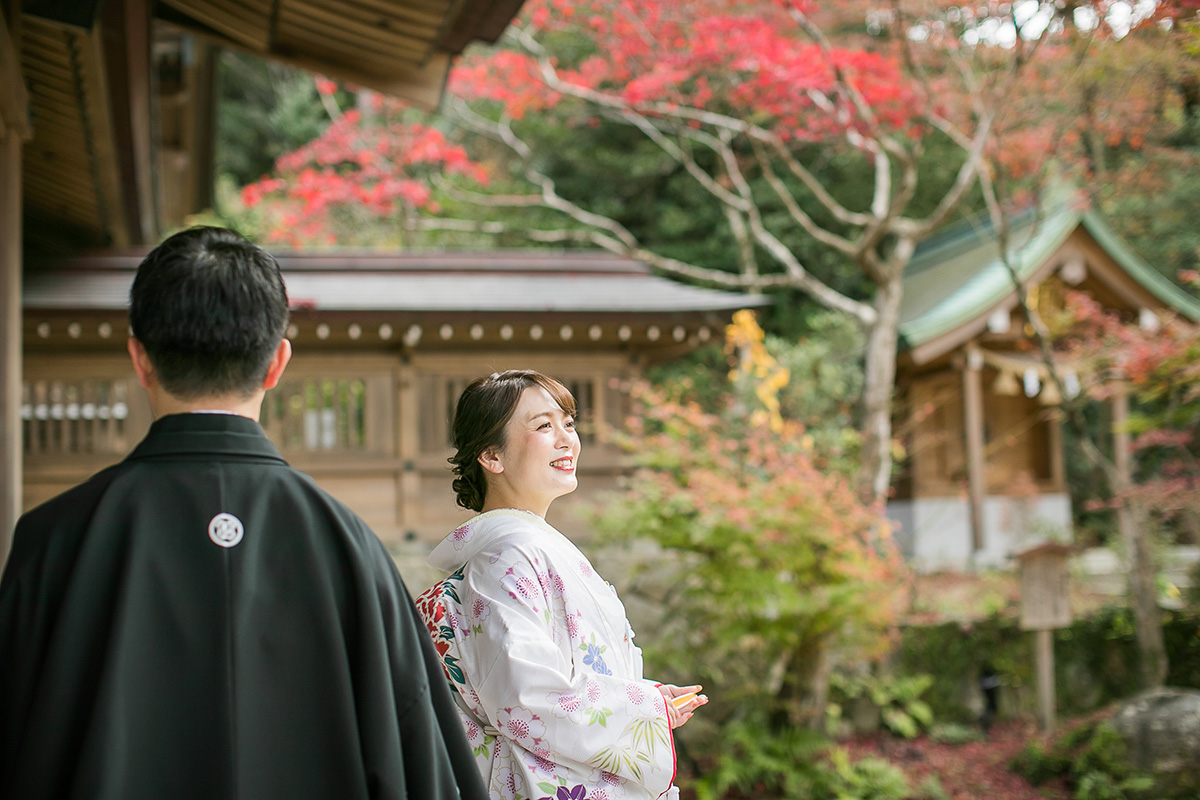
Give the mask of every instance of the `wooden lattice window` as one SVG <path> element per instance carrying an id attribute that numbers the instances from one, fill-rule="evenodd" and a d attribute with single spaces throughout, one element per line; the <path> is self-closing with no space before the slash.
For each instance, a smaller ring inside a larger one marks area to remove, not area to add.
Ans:
<path id="1" fill-rule="evenodd" d="M 23 381 L 21 413 L 22 418 L 23 450 L 26 455 L 122 455 L 129 450 L 129 382 L 120 378 L 82 378 L 76 379 L 48 378 Z"/>
<path id="2" fill-rule="evenodd" d="M 283 381 L 267 394 L 262 409 L 261 422 L 266 433 L 281 451 L 302 452 L 386 453 L 391 451 L 392 409 L 390 375 L 364 376 L 301 377 Z"/>

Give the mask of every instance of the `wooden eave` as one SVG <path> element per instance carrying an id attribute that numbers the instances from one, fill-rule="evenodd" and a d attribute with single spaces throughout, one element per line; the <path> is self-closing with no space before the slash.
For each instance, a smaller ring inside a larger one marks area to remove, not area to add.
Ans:
<path id="1" fill-rule="evenodd" d="M 162 223 L 157 188 L 151 38 L 155 18 L 208 41 L 286 63 L 430 107 L 439 104 L 453 58 L 472 40 L 495 41 L 520 8 L 522 0 L 164 0 L 80 0 L 76 2 L 29 0 L 22 4 L 16 48 L 0 30 L 0 109 L 5 129 L 31 133 L 23 152 L 22 187 L 26 252 L 70 254 L 98 246 L 119 247 L 158 240 Z"/>
<path id="2" fill-rule="evenodd" d="M 1022 285 L 1026 287 L 1036 286 L 1060 271 L 1066 264 L 1081 263 L 1086 265 L 1088 282 L 1104 293 L 1103 301 L 1109 306 L 1130 310 L 1145 308 L 1192 316 L 1192 309 L 1186 304 L 1171 303 L 1164 300 L 1162 286 L 1157 293 L 1135 276 L 1132 271 L 1144 273 L 1151 268 L 1143 264 L 1134 265 L 1130 261 L 1132 253 L 1113 251 L 1122 246 L 1099 220 L 1091 214 L 1079 215 L 1064 238 L 1036 264 L 1026 264 L 1021 272 Z M 1015 287 L 994 296 L 990 304 L 979 308 L 977 312 L 956 326 L 945 330 L 937 335 L 908 345 L 901 353 L 901 362 L 911 367 L 923 367 L 933 365 L 971 340 L 986 336 L 989 318 L 997 312 L 1014 313 L 1019 305 Z M 1180 303 L 1185 296 L 1180 290 L 1174 289 L 1181 295 Z"/>
<path id="3" fill-rule="evenodd" d="M 0 12 L 0 140 L 9 135 L 14 135 L 22 139 L 28 138 L 32 132 L 30 124 L 28 92 L 22 80 L 22 69 L 4 13 Z"/>

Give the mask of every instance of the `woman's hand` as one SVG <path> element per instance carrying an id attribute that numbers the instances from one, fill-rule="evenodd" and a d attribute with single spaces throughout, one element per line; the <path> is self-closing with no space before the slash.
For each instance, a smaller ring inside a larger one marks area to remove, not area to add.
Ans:
<path id="1" fill-rule="evenodd" d="M 658 688 L 666 701 L 667 714 L 669 723 L 672 729 L 678 728 L 690 719 L 695 710 L 708 702 L 708 698 L 700 693 L 701 685 L 681 686 L 659 684 Z"/>

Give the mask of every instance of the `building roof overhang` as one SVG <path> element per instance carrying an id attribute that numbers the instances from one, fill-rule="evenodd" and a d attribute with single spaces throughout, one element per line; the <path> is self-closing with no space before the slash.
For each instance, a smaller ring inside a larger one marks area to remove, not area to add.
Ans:
<path id="1" fill-rule="evenodd" d="M 1135 308 L 1146 307 L 1179 313 L 1192 320 L 1200 320 L 1200 303 L 1137 256 L 1094 211 L 1081 209 L 1067 202 L 1044 215 L 1029 215 L 1013 222 L 1007 263 L 1000 256 L 996 237 L 989 225 L 965 223 L 923 242 L 905 274 L 899 330 L 904 357 L 915 365 L 928 364 L 986 331 L 989 318 L 998 311 L 1010 312 L 1019 304 L 1015 279 L 1023 288 L 1036 285 L 1065 266 L 1069 259 L 1062 254 L 1085 252 L 1099 256 L 1088 260 L 1088 274 Z"/>

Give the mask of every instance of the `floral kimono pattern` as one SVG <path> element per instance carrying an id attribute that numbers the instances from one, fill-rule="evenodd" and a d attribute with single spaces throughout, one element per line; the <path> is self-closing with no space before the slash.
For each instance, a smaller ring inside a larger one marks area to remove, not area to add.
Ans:
<path id="1" fill-rule="evenodd" d="M 476 516 L 450 534 L 434 549 L 429 562 L 451 575 L 418 597 L 417 605 L 434 639 L 479 765 L 494 800 L 641 800 L 674 793 L 675 753 L 664 700 L 655 683 L 642 677 L 642 658 L 616 593 L 569 540 L 535 514 L 502 508 Z"/>

